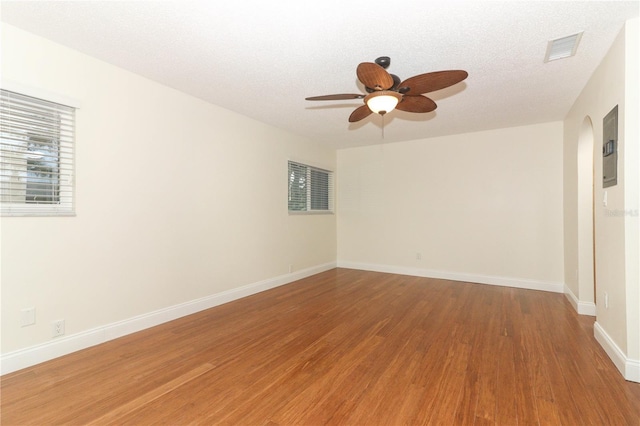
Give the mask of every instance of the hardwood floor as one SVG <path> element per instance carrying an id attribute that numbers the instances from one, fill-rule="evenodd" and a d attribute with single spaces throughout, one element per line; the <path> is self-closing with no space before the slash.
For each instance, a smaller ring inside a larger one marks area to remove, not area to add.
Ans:
<path id="1" fill-rule="evenodd" d="M 95 424 L 104 425 L 189 424 L 262 425 L 393 425 L 416 424 L 468 425 L 498 424 L 503 425 L 640 425 L 640 385 L 625 381 L 593 337 L 593 318 L 578 316 L 562 294 L 343 269 L 336 269 L 1 377 L 1 419 L 3 425 Z"/>

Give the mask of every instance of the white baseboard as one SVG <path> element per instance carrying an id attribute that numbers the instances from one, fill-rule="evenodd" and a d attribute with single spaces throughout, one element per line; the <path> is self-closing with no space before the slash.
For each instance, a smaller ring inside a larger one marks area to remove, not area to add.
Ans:
<path id="1" fill-rule="evenodd" d="M 568 286 L 564 285 L 564 291 L 565 295 L 571 304 L 578 314 L 583 315 L 592 316 L 596 317 L 596 305 L 592 302 L 588 302 L 580 301 L 571 290 Z"/>
<path id="2" fill-rule="evenodd" d="M 331 262 L 291 273 L 286 274 L 215 294 L 148 313 L 68 336 L 56 339 L 52 341 L 4 354 L 0 358 L 0 374 L 6 374 L 93 346 L 136 332 L 185 316 L 289 283 L 335 268 L 337 263 Z"/>
<path id="3" fill-rule="evenodd" d="M 545 291 L 563 293 L 565 284 L 525 279 L 462 273 L 432 270 L 417 268 L 388 265 L 373 264 L 345 261 L 338 261 L 337 265 L 342 268 L 355 269 L 396 274 L 449 280 L 502 286 Z"/>
<path id="4" fill-rule="evenodd" d="M 626 380 L 640 383 L 640 360 L 629 359 L 600 325 L 596 320 L 594 327 L 594 336 Z"/>

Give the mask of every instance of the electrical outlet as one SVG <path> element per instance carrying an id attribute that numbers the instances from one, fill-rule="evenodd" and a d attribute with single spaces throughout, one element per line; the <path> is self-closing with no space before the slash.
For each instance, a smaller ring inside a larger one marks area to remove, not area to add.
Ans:
<path id="1" fill-rule="evenodd" d="M 21 310 L 21 327 L 23 327 L 35 324 L 35 308 L 33 307 L 29 307 L 31 308 L 26 308 Z"/>
<path id="2" fill-rule="evenodd" d="M 64 319 L 60 319 L 62 320 L 57 320 L 52 323 L 52 337 L 56 337 L 61 336 L 65 334 L 65 323 Z"/>
<path id="3" fill-rule="evenodd" d="M 422 258 L 421 254 L 422 253 L 418 252 L 416 254 L 416 260 L 421 260 Z"/>

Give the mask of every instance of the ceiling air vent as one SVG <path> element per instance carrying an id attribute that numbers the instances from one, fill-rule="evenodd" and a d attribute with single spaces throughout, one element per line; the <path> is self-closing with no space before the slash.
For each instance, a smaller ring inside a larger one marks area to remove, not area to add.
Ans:
<path id="1" fill-rule="evenodd" d="M 547 47 L 547 49 L 544 61 L 545 62 L 556 60 L 573 56 L 576 53 L 578 45 L 582 36 L 583 32 L 549 41 Z"/>

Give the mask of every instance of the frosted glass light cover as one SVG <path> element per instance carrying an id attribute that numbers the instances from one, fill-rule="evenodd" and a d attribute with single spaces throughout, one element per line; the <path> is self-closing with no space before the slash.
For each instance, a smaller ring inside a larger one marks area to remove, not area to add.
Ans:
<path id="1" fill-rule="evenodd" d="M 397 105 L 401 98 L 401 95 L 396 92 L 390 91 L 381 91 L 369 94 L 365 99 L 367 105 L 371 111 L 378 114 L 382 112 L 387 113 L 393 110 Z"/>

